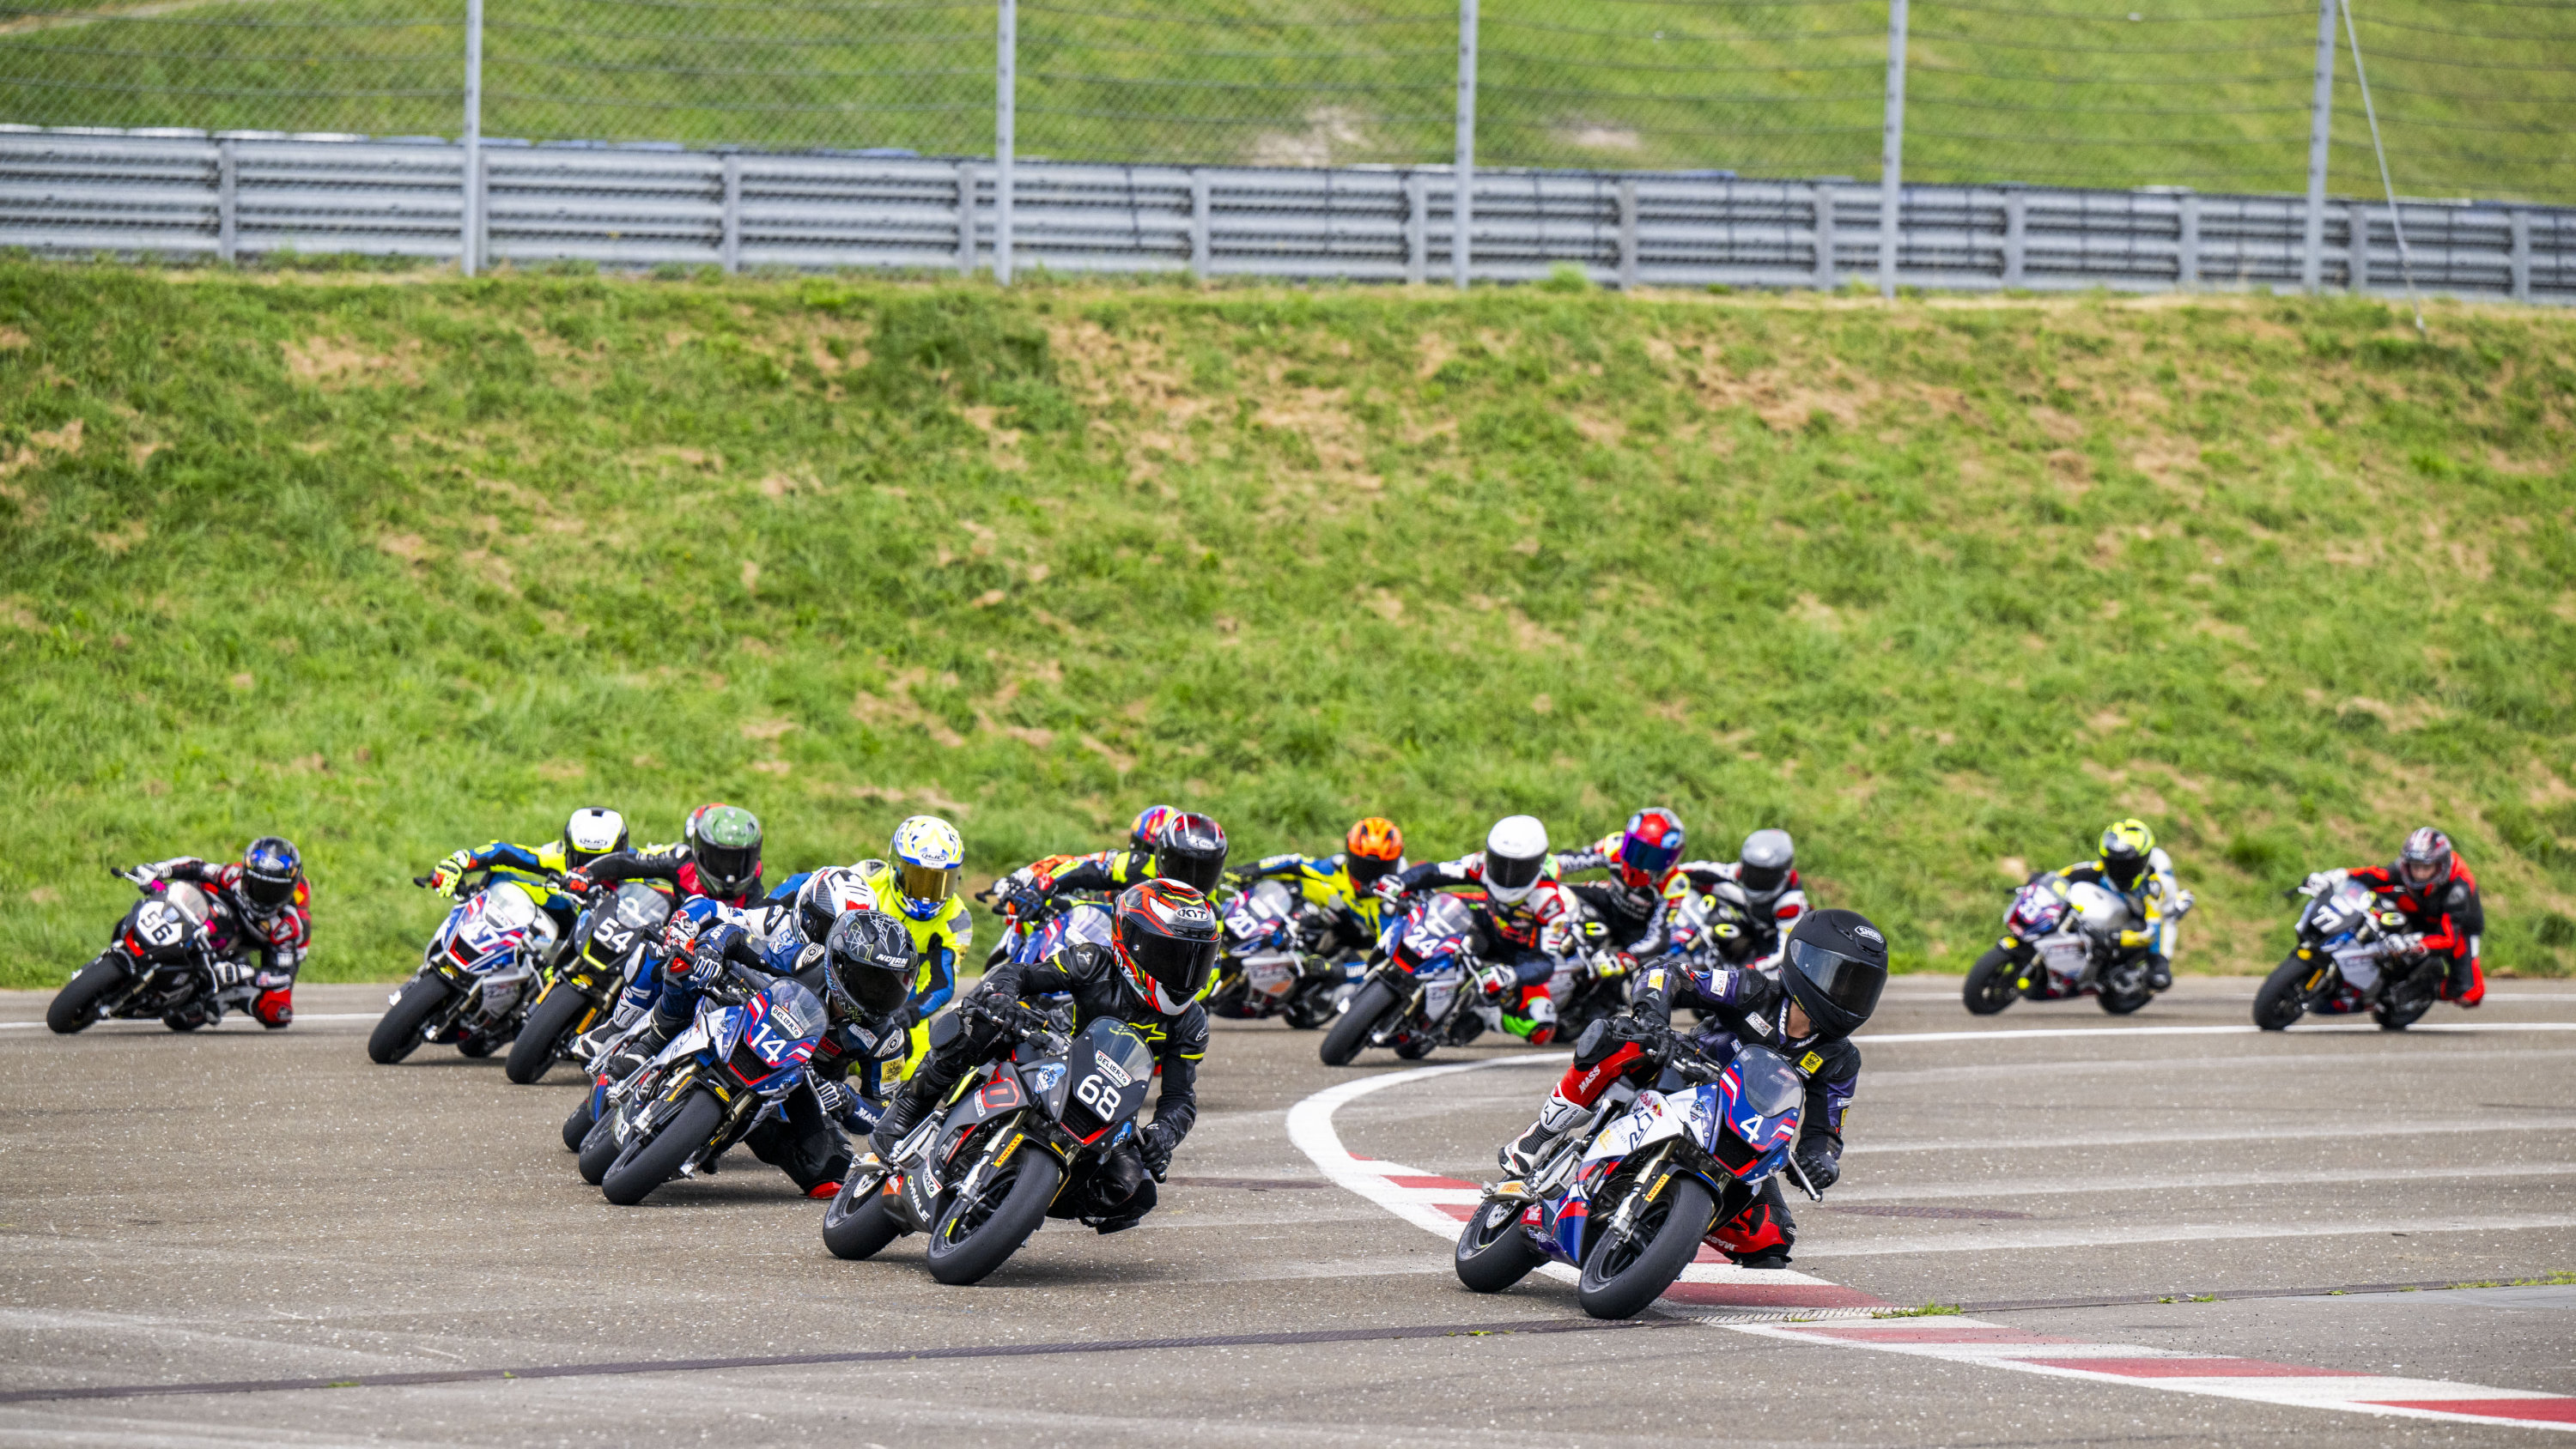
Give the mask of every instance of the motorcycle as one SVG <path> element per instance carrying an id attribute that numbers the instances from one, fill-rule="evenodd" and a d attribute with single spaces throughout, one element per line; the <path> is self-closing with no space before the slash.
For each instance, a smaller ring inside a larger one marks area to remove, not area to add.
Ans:
<path id="1" fill-rule="evenodd" d="M 2148 946 L 2119 946 L 2119 935 L 2143 926 L 2122 895 L 2094 881 L 2071 882 L 2055 875 L 2043 875 L 2017 889 L 2005 915 L 2006 934 L 1971 967 L 1963 986 L 1963 1002 L 1973 1015 L 1997 1014 L 2019 999 L 2054 1001 L 2094 993 L 2104 1011 L 2117 1015 L 2133 1014 L 2156 994 L 2147 981 Z M 2190 908 L 2186 902 L 2171 918 L 2176 920 Z"/>
<path id="2" fill-rule="evenodd" d="M 1013 1005 L 999 1009 L 971 996 L 958 1007 L 958 1016 L 992 1023 L 1018 1039 L 1011 1057 L 962 1078 L 942 1110 L 930 1113 L 882 1160 L 863 1158 L 826 1211 L 822 1238 L 831 1253 L 846 1260 L 866 1260 L 902 1235 L 927 1232 L 926 1263 L 934 1279 L 951 1286 L 975 1283 L 999 1268 L 1040 1225 L 1080 1165 L 1096 1162 L 1132 1136 L 1154 1069 L 1153 1050 L 1136 1027 L 1111 1017 L 1098 1017 L 1078 1032 L 1069 1032 L 1062 1016 L 1039 1017 Z"/>
<path id="3" fill-rule="evenodd" d="M 614 896 L 585 910 L 575 929 L 570 950 L 548 976 L 505 1060 L 505 1074 L 513 1083 L 530 1084 L 540 1080 L 556 1062 L 572 1058 L 576 1040 L 606 1018 L 621 991 L 648 967 L 649 953 L 674 909 L 670 894 L 646 882 L 632 881 L 620 886 Z"/>
<path id="4" fill-rule="evenodd" d="M 1560 960 L 1549 990 L 1556 1007 L 1559 1037 L 1575 1036 L 1594 1021 L 1614 1014 L 1627 1005 L 1628 984 L 1635 961 L 1610 939 L 1610 926 L 1588 911 L 1577 930 L 1579 945 Z"/>
<path id="5" fill-rule="evenodd" d="M 2405 1030 L 2429 1010 L 2449 969 L 2443 958 L 2426 952 L 2399 952 L 2389 938 L 2404 933 L 2407 917 L 2363 883 L 2348 880 L 2310 896 L 2297 921 L 2297 944 L 2258 989 L 2253 1010 L 2255 1024 L 2264 1031 L 2282 1031 L 2308 1013 L 2339 1015 L 2367 1010 L 2384 1030 Z"/>
<path id="6" fill-rule="evenodd" d="M 813 991 L 791 977 L 759 977 L 729 966 L 724 979 L 701 996 L 694 1022 L 633 1074 L 605 1089 L 606 1104 L 580 1146 L 579 1173 L 615 1205 L 634 1206 L 667 1181 L 713 1171 L 718 1158 L 784 1105 L 787 1094 L 806 1082 L 805 1069 L 826 1026 L 826 1009 Z"/>
<path id="7" fill-rule="evenodd" d="M 1004 917 L 1006 923 L 998 940 L 988 952 L 984 969 L 988 972 L 1010 959 L 1028 964 L 1051 957 L 1068 944 L 1082 942 L 1109 947 L 1113 918 L 1106 898 L 1088 893 L 1070 893 L 1050 898 L 1043 909 Z M 973 899 L 989 905 L 996 899 L 992 887 L 976 893 Z"/>
<path id="8" fill-rule="evenodd" d="M 1252 1020 L 1281 1015 L 1297 1030 L 1315 1029 L 1332 1017 L 1336 989 L 1342 984 L 1342 973 L 1320 958 L 1304 953 L 1298 904 L 1284 883 L 1265 879 L 1236 894 L 1220 914 L 1223 934 L 1215 979 L 1205 1007 L 1212 1017 Z"/>
<path id="9" fill-rule="evenodd" d="M 1479 1293 L 1501 1292 L 1549 1260 L 1579 1267 L 1578 1302 L 1594 1318 L 1620 1319 L 1635 1315 L 1671 1286 L 1714 1230 L 1743 1211 L 1772 1176 L 1787 1171 L 1812 1200 L 1818 1196 L 1790 1157 L 1801 1127 L 1806 1086 L 1785 1057 L 1761 1045 L 1741 1045 L 1729 1062 L 1712 1060 L 1685 1038 L 1664 1030 L 1643 1044 L 1664 1069 L 1656 1087 L 1623 1102 L 1606 1093 L 1588 1130 L 1573 1132 L 1524 1179 L 1492 1185 L 1461 1230 L 1452 1262 L 1462 1284 Z"/>
<path id="10" fill-rule="evenodd" d="M 226 910 L 212 893 L 189 881 L 162 882 L 141 870 L 113 873 L 144 892 L 115 929 L 109 946 L 72 976 L 48 1005 L 46 1023 L 54 1034 L 73 1034 L 100 1020 L 160 1018 L 171 1031 L 188 1032 L 219 1021 L 226 1009 L 246 1007 L 259 993 L 256 967 L 216 950 L 216 936 Z"/>
<path id="11" fill-rule="evenodd" d="M 1434 893 L 1413 903 L 1385 930 L 1376 962 L 1349 998 L 1319 1047 L 1321 1060 L 1326 1066 L 1347 1066 L 1364 1047 L 1391 1046 L 1402 1060 L 1419 1060 L 1441 1045 L 1463 1046 L 1488 1029 L 1500 1027 L 1500 1012 L 1494 1002 L 1511 984 L 1507 971 L 1478 959 L 1472 950 L 1473 919 L 1467 906 L 1454 896 Z"/>
<path id="12" fill-rule="evenodd" d="M 519 883 L 487 877 L 481 886 L 459 900 L 424 948 L 422 964 L 413 979 L 388 997 L 389 1009 L 369 1035 L 368 1056 L 377 1064 L 398 1064 L 424 1042 L 453 1042 L 467 1058 L 485 1058 L 517 1036 L 535 995 L 539 972 L 561 945 L 562 931 Z M 430 877 L 415 877 L 414 885 L 429 886 Z"/>

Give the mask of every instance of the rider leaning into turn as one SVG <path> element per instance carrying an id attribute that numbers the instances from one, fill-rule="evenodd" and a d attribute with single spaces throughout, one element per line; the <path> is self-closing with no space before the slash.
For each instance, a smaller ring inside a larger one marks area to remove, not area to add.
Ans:
<path id="1" fill-rule="evenodd" d="M 1660 953 L 1668 944 L 1667 919 L 1687 888 L 1679 862 L 1686 835 L 1677 813 L 1662 807 L 1649 807 L 1632 814 L 1624 829 L 1585 848 L 1556 853 L 1553 867 L 1561 877 L 1594 870 L 1608 870 L 1608 880 L 1573 883 L 1567 887 L 1607 928 L 1609 942 L 1632 960 Z"/>
<path id="2" fill-rule="evenodd" d="M 1742 946 L 1722 953 L 1732 962 L 1776 972 L 1784 940 L 1810 906 L 1795 865 L 1794 840 L 1784 829 L 1764 828 L 1749 834 L 1735 862 L 1699 861 L 1681 863 L 1668 890 L 1669 903 L 1677 908 L 1692 890 L 1710 892 L 1730 883 L 1745 899 Z"/>
<path id="3" fill-rule="evenodd" d="M 974 999 L 1022 1015 L 1031 999 L 1069 994 L 1077 1032 L 1103 1016 L 1134 1026 L 1155 1053 L 1161 1082 L 1152 1120 L 1066 1188 L 1055 1210 L 1078 1217 L 1105 1235 L 1134 1226 L 1157 1202 L 1156 1184 L 1196 1119 L 1195 1076 L 1210 1039 L 1207 1014 L 1198 1000 L 1212 981 L 1219 934 L 1215 910 L 1198 890 L 1175 880 L 1159 879 L 1128 887 L 1117 899 L 1110 947 L 1074 941 L 1046 960 L 1025 966 L 1007 958 L 988 972 Z M 946 1098 L 972 1068 L 1009 1053 L 1015 1042 L 990 1023 L 953 1014 L 941 1019 L 929 1057 L 897 1096 L 872 1135 L 871 1148 L 882 1159 Z"/>
<path id="4" fill-rule="evenodd" d="M 959 963 L 972 949 L 974 927 L 970 907 L 958 891 L 963 862 L 963 839 L 951 823 L 935 816 L 915 815 L 900 822 L 889 839 L 889 859 L 864 861 L 855 868 L 862 882 L 905 924 L 920 962 L 910 1004 L 916 1025 L 912 1029 L 906 1067 L 919 1062 L 928 1048 L 926 1022 L 952 999 L 956 989 Z"/>
<path id="5" fill-rule="evenodd" d="M 1545 828 L 1535 817 L 1519 815 L 1502 818 L 1489 832 L 1485 849 L 1451 861 L 1423 863 L 1380 881 L 1378 893 L 1392 903 L 1419 892 L 1451 887 L 1475 887 L 1484 893 L 1481 903 L 1469 898 L 1478 931 L 1477 956 L 1512 973 L 1515 983 L 1502 1006 L 1504 1028 L 1540 1046 L 1554 1039 L 1556 1016 L 1550 985 L 1558 963 L 1571 948 L 1579 908 L 1564 884 L 1554 879 Z"/>
<path id="6" fill-rule="evenodd" d="M 2070 883 L 2096 883 L 2117 893 L 2142 924 L 2140 928 L 2122 932 L 2116 944 L 2126 948 L 2146 947 L 2147 985 L 2158 992 L 2172 986 L 2171 964 L 2178 942 L 2178 923 L 2194 904 L 2192 893 L 2178 889 L 2169 856 L 2156 845 L 2151 829 L 2141 820 L 2133 818 L 2116 822 L 2103 831 L 2096 857 L 2059 868 L 2054 875 Z"/>
<path id="7" fill-rule="evenodd" d="M 1778 981 L 1753 969 L 1654 963 L 1639 973 L 1632 1010 L 1636 1024 L 1667 1028 L 1674 1005 L 1695 1005 L 1703 1018 L 1692 1039 L 1705 1055 L 1726 1061 L 1744 1044 L 1762 1045 L 1780 1053 L 1807 1084 L 1801 1134 L 1792 1156 L 1797 1167 L 1819 1194 L 1838 1181 L 1845 1112 L 1856 1090 L 1862 1055 L 1847 1038 L 1873 1013 L 1888 973 L 1884 937 L 1858 912 L 1830 909 L 1806 913 L 1787 937 Z M 1586 1120 L 1599 1097 L 1625 1075 L 1641 1074 L 1652 1064 L 1624 1020 L 1615 1017 L 1590 1034 L 1530 1128 L 1497 1154 L 1505 1169 L 1525 1174 L 1560 1135 Z M 1775 1176 L 1747 1208 L 1711 1233 L 1732 1260 L 1750 1269 L 1787 1266 L 1796 1228 Z"/>
<path id="8" fill-rule="evenodd" d="M 566 871 L 561 878 L 562 889 L 577 896 L 598 885 L 614 885 L 631 879 L 671 881 L 684 900 L 703 896 L 731 906 L 750 906 L 762 896 L 762 828 L 750 810 L 716 803 L 691 814 L 683 843 L 640 852 L 624 847 Z"/>
<path id="9" fill-rule="evenodd" d="M 519 883 L 556 924 L 560 941 L 570 943 L 581 907 L 573 895 L 557 888 L 560 876 L 631 847 L 627 823 L 618 811 L 593 806 L 573 811 L 558 838 L 530 846 L 496 840 L 477 848 L 452 852 L 433 869 L 430 885 L 442 895 L 453 898 L 464 875 L 476 870 L 489 871 L 489 880 Z"/>
<path id="10" fill-rule="evenodd" d="M 207 888 L 221 908 L 213 925 L 213 949 L 225 960 L 243 968 L 256 956 L 252 1013 L 267 1029 L 283 1028 L 293 1020 L 292 990 L 311 942 L 310 893 L 296 848 L 281 836 L 262 836 L 251 842 L 238 863 L 214 863 L 193 857 L 178 857 L 134 867 L 126 876 L 151 890 L 177 880 Z"/>
<path id="11" fill-rule="evenodd" d="M 2479 1006 L 2485 991 L 2479 948 L 2486 924 L 2476 879 L 2444 833 L 2427 825 L 2409 834 L 2396 861 L 2389 865 L 2332 870 L 2309 875 L 2302 889 L 2311 896 L 2350 879 L 2393 897 L 2395 907 L 2407 917 L 2407 931 L 2389 943 L 2400 952 L 2417 951 L 2448 958 L 2448 969 L 2438 995 L 2467 1009 Z"/>
<path id="12" fill-rule="evenodd" d="M 1336 952 L 1347 949 L 1365 953 L 1375 945 L 1386 924 L 1387 902 L 1376 893 L 1377 882 L 1407 869 L 1402 832 L 1388 818 L 1372 816 L 1356 822 L 1346 834 L 1343 852 L 1316 858 L 1290 853 L 1270 856 L 1228 874 L 1229 882 L 1243 888 L 1263 879 L 1278 879 L 1297 886 L 1305 903 L 1321 915 L 1326 935 L 1309 943 L 1312 949 Z"/>

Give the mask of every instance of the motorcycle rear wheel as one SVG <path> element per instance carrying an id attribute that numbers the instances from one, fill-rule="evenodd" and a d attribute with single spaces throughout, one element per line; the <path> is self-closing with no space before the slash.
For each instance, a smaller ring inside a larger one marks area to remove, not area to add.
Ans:
<path id="1" fill-rule="evenodd" d="M 2313 972 L 2332 969 L 2311 961 L 2302 961 L 2294 951 L 2275 967 L 2258 990 L 2253 1007 L 2253 1019 L 2258 1028 L 2265 1031 L 2282 1031 L 2300 1019 L 2310 1009 L 2306 981 Z"/>
<path id="2" fill-rule="evenodd" d="M 556 1061 L 563 1059 L 566 1047 L 579 1028 L 586 1010 L 592 1003 L 588 995 L 569 982 L 560 983 L 532 1008 L 505 1061 L 505 1076 L 515 1084 L 532 1084 L 542 1079 Z"/>
<path id="3" fill-rule="evenodd" d="M 1516 1200 L 1487 1200 L 1463 1226 L 1453 1256 L 1453 1265 L 1461 1284 L 1478 1293 L 1494 1293 L 1510 1288 L 1546 1260 L 1519 1225 L 1525 1204 Z"/>
<path id="4" fill-rule="evenodd" d="M 708 1144 L 724 1117 L 724 1106 L 710 1093 L 700 1088 L 692 1092 L 652 1135 L 640 1141 L 630 1141 L 601 1177 L 601 1190 L 610 1204 L 634 1206 L 674 1176 L 690 1156 Z"/>
<path id="5" fill-rule="evenodd" d="M 1354 1060 L 1377 1027 L 1381 1017 L 1396 1006 L 1395 992 L 1384 980 L 1371 980 L 1364 984 L 1327 1033 L 1319 1048 L 1321 1063 L 1329 1067 L 1345 1066 Z"/>
<path id="6" fill-rule="evenodd" d="M 1586 1313 L 1599 1319 L 1631 1318 L 1670 1287 L 1695 1256 L 1698 1245 L 1712 1224 L 1716 1204 L 1707 1186 L 1694 1178 L 1676 1175 L 1661 1198 L 1638 1213 L 1632 1230 L 1625 1238 L 1603 1231 L 1587 1252 L 1578 1283 L 1578 1301 Z"/>
<path id="7" fill-rule="evenodd" d="M 2374 1005 L 2371 1009 L 2372 1016 L 2383 1031 L 2404 1031 L 2427 1013 L 2435 999 L 2430 996 L 2424 996 L 2395 1005 L 2386 1004 Z"/>
<path id="8" fill-rule="evenodd" d="M 50 1032 L 67 1035 L 81 1031 L 98 1019 L 98 1003 L 126 979 L 126 973 L 103 953 L 83 967 L 57 994 L 49 1004 L 45 1018 Z"/>
<path id="9" fill-rule="evenodd" d="M 1062 1168 L 1052 1155 L 1032 1147 L 1013 1155 L 1002 1171 L 1002 1180 L 981 1184 L 974 1200 L 951 1201 L 933 1225 L 925 1257 L 932 1277 L 953 1287 L 976 1283 L 1000 1267 L 1041 1223 L 1062 1182 Z"/>
<path id="10" fill-rule="evenodd" d="M 863 1262 L 908 1232 L 885 1205 L 884 1181 L 854 1173 L 826 1209 L 822 1232 L 824 1244 L 837 1259 Z"/>
<path id="11" fill-rule="evenodd" d="M 2015 963 L 2003 947 L 1988 949 L 1971 967 L 1963 985 L 1963 999 L 1966 1009 L 1973 1015 L 1992 1015 L 2002 1012 L 2018 998 Z"/>
<path id="12" fill-rule="evenodd" d="M 2115 1015 L 2127 1015 L 2136 1012 L 2153 999 L 2154 992 L 2142 984 L 2130 992 L 2120 992 L 2106 986 L 2098 992 L 2097 998 L 2104 1012 Z"/>
<path id="13" fill-rule="evenodd" d="M 419 975 L 406 984 L 370 1034 L 367 1049 L 370 1060 L 379 1065 L 399 1064 L 422 1043 L 422 1030 L 432 1015 L 446 1005 L 452 990 L 446 982 L 432 975 Z"/>

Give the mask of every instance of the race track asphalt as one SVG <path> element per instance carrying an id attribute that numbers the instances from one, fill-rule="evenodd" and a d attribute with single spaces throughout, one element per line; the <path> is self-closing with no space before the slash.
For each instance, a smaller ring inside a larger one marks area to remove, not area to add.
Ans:
<path id="1" fill-rule="evenodd" d="M 569 1070 L 530 1088 L 444 1048 L 380 1069 L 362 1051 L 385 988 L 306 987 L 295 1027 L 268 1034 L 241 1020 L 191 1038 L 121 1023 L 62 1040 L 41 1029 L 42 994 L 0 996 L 0 1444 L 876 1444 L 1539 1445 L 2522 1444 L 2564 1442 L 2544 1427 L 2385 1416 L 1862 1348 L 1775 1324 L 1792 1313 L 1725 1284 L 1622 1329 L 1584 1321 L 1569 1284 L 1541 1276 L 1489 1298 L 1458 1286 L 1442 1239 L 1344 1185 L 1290 1134 L 1291 1108 L 1340 1082 L 1413 1069 L 1379 1053 L 1338 1072 L 1318 1064 L 1313 1033 L 1221 1023 L 1202 1079 L 1200 1119 L 1148 1224 L 1113 1239 L 1054 1222 L 983 1286 L 955 1290 L 927 1278 L 915 1238 L 862 1265 L 833 1260 L 819 1244 L 820 1208 L 749 1156 L 625 1210 L 580 1183 L 556 1132 L 578 1089 Z M 1969 1019 L 1949 978 L 1899 978 L 1869 1031 L 1844 1180 L 1821 1205 L 1801 1205 L 1796 1268 L 1833 1285 L 1816 1302 L 1965 1305 L 1975 1321 L 2050 1340 L 2271 1365 L 2251 1372 L 2454 1380 L 2514 1395 L 2576 1395 L 2576 1285 L 2446 1289 L 2576 1270 L 2576 983 L 2501 982 L 2476 1014 L 2438 1006 L 2421 1031 L 2243 1031 L 2251 982 L 2194 978 L 2132 1019 L 2073 1002 Z M 1426 1183 L 1490 1179 L 1494 1144 L 1526 1122 L 1552 1071 L 1517 1045 L 1439 1053 L 1428 1066 L 1502 1058 L 1495 1067 L 1408 1078 L 1305 1116 L 1358 1158 L 1408 1165 Z M 1812 1313 L 1831 1324 L 1879 1322 L 1849 1307 Z M 740 1360 L 821 1354 L 840 1362 L 752 1365 Z"/>

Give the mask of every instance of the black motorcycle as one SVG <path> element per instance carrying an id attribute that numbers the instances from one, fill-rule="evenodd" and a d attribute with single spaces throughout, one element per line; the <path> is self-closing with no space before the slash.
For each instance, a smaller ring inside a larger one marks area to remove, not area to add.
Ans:
<path id="1" fill-rule="evenodd" d="M 575 1041 L 607 1017 L 621 991 L 647 966 L 649 956 L 674 908 L 669 893 L 648 882 L 635 881 L 623 884 L 613 897 L 586 910 L 577 924 L 571 950 L 552 971 L 505 1059 L 505 1074 L 513 1083 L 530 1084 L 540 1080 L 556 1062 L 572 1058 Z"/>
<path id="2" fill-rule="evenodd" d="M 2408 917 L 2364 883 L 2346 880 L 2325 891 L 2290 893 L 2310 895 L 2297 920 L 2297 944 L 2259 987 L 2253 1009 L 2255 1024 L 2264 1031 L 2282 1031 L 2308 1013 L 2339 1015 L 2367 1010 L 2384 1030 L 2404 1030 L 2431 1009 L 2449 965 L 2435 954 L 2397 949 Z"/>
<path id="3" fill-rule="evenodd" d="M 193 883 L 172 880 L 154 891 L 155 878 L 140 871 L 110 872 L 146 891 L 117 926 L 109 946 L 78 971 L 50 1002 L 45 1021 L 56 1034 L 73 1034 L 102 1019 L 161 1019 L 171 1031 L 188 1032 L 219 1021 L 227 1008 L 245 1007 L 259 994 L 254 967 L 215 950 L 215 927 L 226 909 L 212 893 Z"/>
<path id="4" fill-rule="evenodd" d="M 1011 1057 L 963 1077 L 942 1111 L 931 1113 L 893 1149 L 890 1161 L 863 1159 L 826 1211 L 822 1238 L 838 1258 L 863 1261 L 910 1232 L 928 1233 L 927 1265 L 934 1279 L 950 1285 L 973 1284 L 997 1269 L 1049 1215 L 1072 1215 L 1077 1209 L 1057 1204 L 1069 1183 L 1131 1136 L 1155 1068 L 1153 1050 L 1137 1027 L 1111 1017 L 1097 1018 L 1078 1032 L 1067 1032 L 1061 1019 L 969 996 L 948 1021 L 981 1020 L 1017 1041 Z"/>

